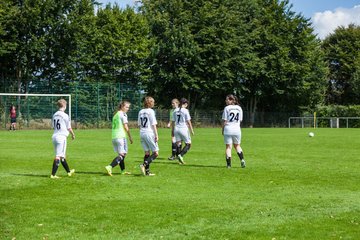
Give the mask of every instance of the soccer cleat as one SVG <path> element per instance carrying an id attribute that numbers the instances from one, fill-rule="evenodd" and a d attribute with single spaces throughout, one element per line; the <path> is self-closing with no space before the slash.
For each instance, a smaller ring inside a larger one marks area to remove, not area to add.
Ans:
<path id="1" fill-rule="evenodd" d="M 105 167 L 106 170 L 109 176 L 112 176 L 112 167 L 109 165 Z"/>
<path id="2" fill-rule="evenodd" d="M 145 167 L 142 163 L 141 165 L 139 165 L 141 171 L 144 176 L 146 175 L 146 172 Z"/>
<path id="3" fill-rule="evenodd" d="M 68 175 L 69 177 L 74 175 L 75 173 L 75 169 L 71 169 L 69 173 L 68 171 Z"/>
<path id="4" fill-rule="evenodd" d="M 131 173 L 124 170 L 123 171 L 122 170 L 120 174 L 123 175 L 131 175 Z"/>
<path id="5" fill-rule="evenodd" d="M 227 168 L 231 168 L 231 164 L 227 164 Z"/>
<path id="6" fill-rule="evenodd" d="M 170 160 L 175 160 L 177 158 L 175 156 L 171 156 L 167 159 Z"/>
<path id="7" fill-rule="evenodd" d="M 242 159 L 241 162 L 241 167 L 244 168 L 246 167 L 246 164 L 244 159 Z"/>
<path id="8" fill-rule="evenodd" d="M 150 172 L 146 173 L 146 176 L 155 176 L 155 174 Z"/>
<path id="9" fill-rule="evenodd" d="M 178 155 L 179 164 L 185 164 L 183 157 L 180 155 Z"/>
<path id="10" fill-rule="evenodd" d="M 53 179 L 58 179 L 61 178 L 55 175 L 51 175 L 50 178 Z"/>

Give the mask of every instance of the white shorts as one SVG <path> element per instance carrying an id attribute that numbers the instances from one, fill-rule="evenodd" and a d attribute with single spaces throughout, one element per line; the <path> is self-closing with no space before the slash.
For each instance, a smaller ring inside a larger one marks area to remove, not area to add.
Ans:
<path id="1" fill-rule="evenodd" d="M 241 142 L 241 134 L 237 134 L 235 135 L 224 135 L 224 143 L 227 144 L 240 144 Z"/>
<path id="2" fill-rule="evenodd" d="M 112 139 L 112 141 L 114 152 L 118 153 L 119 154 L 126 154 L 128 150 L 127 141 L 127 139 L 125 138 L 115 138 L 117 139 Z"/>
<path id="3" fill-rule="evenodd" d="M 155 141 L 155 135 L 152 133 L 141 133 L 140 136 L 141 144 L 143 148 L 144 151 L 148 151 L 157 152 L 159 151 L 158 143 L 156 142 Z"/>
<path id="4" fill-rule="evenodd" d="M 189 130 L 186 128 L 175 128 L 174 130 L 174 134 L 176 141 L 176 142 L 183 141 L 186 143 L 190 144 L 191 143 L 191 139 Z"/>
<path id="5" fill-rule="evenodd" d="M 67 141 L 67 137 L 62 135 L 56 135 L 58 136 L 53 136 L 52 139 L 53 144 L 55 153 L 56 158 L 57 157 L 61 157 L 65 158 L 66 154 Z"/>

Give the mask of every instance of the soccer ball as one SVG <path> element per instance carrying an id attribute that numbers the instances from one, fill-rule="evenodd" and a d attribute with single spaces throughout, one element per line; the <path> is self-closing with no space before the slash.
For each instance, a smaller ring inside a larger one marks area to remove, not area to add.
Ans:
<path id="1" fill-rule="evenodd" d="M 309 137 L 314 137 L 314 133 L 313 132 L 309 132 L 308 136 L 309 134 Z"/>

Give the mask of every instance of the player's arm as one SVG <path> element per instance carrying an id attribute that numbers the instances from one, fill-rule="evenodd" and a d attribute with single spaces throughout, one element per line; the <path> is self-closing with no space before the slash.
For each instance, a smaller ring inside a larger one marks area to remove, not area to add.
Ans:
<path id="1" fill-rule="evenodd" d="M 172 121 L 171 126 L 171 130 L 172 128 L 171 135 L 173 138 L 174 136 L 174 131 L 175 123 L 172 119 L 171 123 Z"/>
<path id="2" fill-rule="evenodd" d="M 192 134 L 193 136 L 194 134 L 194 132 L 192 124 L 190 119 L 189 121 L 188 119 L 187 123 L 189 127 Z"/>
<path id="3" fill-rule="evenodd" d="M 222 115 L 223 124 L 222 125 L 222 135 L 224 135 L 224 129 L 227 123 L 226 116 L 225 108 Z"/>
<path id="4" fill-rule="evenodd" d="M 124 128 L 129 138 L 131 145 L 133 142 L 133 140 L 131 135 L 130 130 L 127 123 L 124 123 Z"/>
<path id="5" fill-rule="evenodd" d="M 169 123 L 168 121 L 167 127 L 170 128 L 171 128 L 173 119 L 170 113 Z"/>
<path id="6" fill-rule="evenodd" d="M 222 135 L 224 135 L 224 130 L 225 126 L 227 123 L 228 122 L 224 119 L 223 118 L 222 131 Z"/>
<path id="7" fill-rule="evenodd" d="M 67 129 L 70 133 L 72 137 L 72 140 L 76 139 L 75 138 L 75 134 L 71 126 L 71 122 L 68 116 L 66 116 L 68 117 L 64 119 L 65 123 L 65 125 L 67 128 Z"/>
<path id="8" fill-rule="evenodd" d="M 68 130 L 70 133 L 72 137 L 72 140 L 76 139 L 75 138 L 75 134 L 72 128 L 70 128 L 72 127 L 68 128 Z"/>
<path id="9" fill-rule="evenodd" d="M 171 127 L 173 123 L 172 123 L 174 120 L 174 116 L 173 118 L 174 112 L 174 110 L 170 110 L 169 119 L 169 121 L 167 125 L 168 128 L 172 128 Z"/>
<path id="10" fill-rule="evenodd" d="M 155 142 L 158 142 L 159 138 L 157 129 L 157 125 L 155 124 L 153 125 L 152 125 L 155 136 Z"/>
<path id="11" fill-rule="evenodd" d="M 53 130 L 55 126 L 54 125 L 54 117 L 52 117 L 51 122 L 51 126 Z"/>
<path id="12" fill-rule="evenodd" d="M 139 111 L 138 118 L 138 127 L 141 128 L 141 116 Z"/>

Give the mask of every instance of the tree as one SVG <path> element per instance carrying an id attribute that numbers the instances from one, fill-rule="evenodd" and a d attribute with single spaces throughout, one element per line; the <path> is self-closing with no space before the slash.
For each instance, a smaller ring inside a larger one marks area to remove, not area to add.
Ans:
<path id="1" fill-rule="evenodd" d="M 288 1 L 266 0 L 268 1 L 257 1 L 257 5 L 252 12 L 251 17 L 246 25 L 250 27 L 247 39 L 250 47 L 247 51 L 247 61 L 240 64 L 243 70 L 240 74 L 241 80 L 241 92 L 244 97 L 246 108 L 250 113 L 250 124 L 253 124 L 256 111 L 258 107 L 263 111 L 288 111 L 296 113 L 301 106 L 313 106 L 320 101 L 323 96 L 323 86 L 325 78 L 326 68 L 320 47 L 320 43 L 312 32 L 309 21 L 300 15 L 291 11 Z"/>
<path id="2" fill-rule="evenodd" d="M 17 34 L 13 31 L 9 31 L 9 30 L 13 24 L 14 16 L 17 10 L 12 4 L 10 0 L 0 0 L 0 76 L 2 84 L 1 85 L 0 91 L 4 92 L 8 91 L 14 87 L 10 85 L 6 79 L 9 76 L 14 77 L 13 71 L 14 73 L 13 61 L 8 58 L 11 52 L 15 51 L 17 47 Z"/>
<path id="3" fill-rule="evenodd" d="M 326 60 L 330 68 L 330 72 L 328 82 L 328 88 L 326 102 L 329 104 L 338 104 L 343 105 L 356 104 L 360 104 L 360 93 L 359 89 L 360 81 L 359 75 L 360 69 L 360 27 L 353 24 L 351 24 L 347 27 L 338 27 L 333 34 L 324 39 L 322 46 L 325 52 Z"/>
<path id="4" fill-rule="evenodd" d="M 150 42 L 148 38 L 149 29 L 145 19 L 142 15 L 135 13 L 134 9 L 127 7 L 125 10 L 116 5 L 112 7 L 108 5 L 103 9 L 99 9 L 97 16 L 97 20 L 96 24 L 99 31 L 99 37 L 96 39 L 99 44 L 97 51 L 97 57 L 99 68 L 99 73 L 102 79 L 105 81 L 119 82 L 126 83 L 136 86 L 143 81 L 142 78 L 146 78 L 146 61 L 150 52 L 149 47 Z"/>
<path id="5" fill-rule="evenodd" d="M 30 84 L 40 84 L 42 80 L 49 81 L 51 87 L 52 82 L 59 78 L 66 71 L 67 67 L 74 63 L 66 64 L 71 55 L 73 48 L 72 33 L 68 31 L 68 26 L 72 24 L 74 20 L 70 18 L 74 12 L 77 17 L 81 17 L 84 11 L 90 13 L 94 16 L 93 2 L 89 0 L 79 0 L 75 1 L 65 0 L 58 1 L 52 0 L 25 0 L 23 1 L 6 1 L 7 5 L 11 11 L 6 12 L 1 19 L 4 21 L 3 27 L 6 31 L 4 38 L 8 43 L 12 43 L 14 47 L 0 55 L 7 68 L 0 69 L 3 73 L 7 71 L 4 78 L 16 79 L 17 92 L 27 92 L 26 87 Z M 74 30 L 73 32 L 79 31 L 79 29 Z M 59 87 L 61 83 L 57 82 Z"/>
<path id="6" fill-rule="evenodd" d="M 168 0 L 158 0 L 154 1 L 143 1 L 142 13 L 147 17 L 155 44 L 152 50 L 151 69 L 154 77 L 148 83 L 149 92 L 153 93 L 163 101 L 169 101 L 169 96 L 187 96 L 200 107 L 206 108 L 210 105 L 219 108 L 223 103 L 223 99 L 227 93 L 234 93 L 242 97 L 241 102 L 252 115 L 252 123 L 257 109 L 264 111 L 298 111 L 300 106 L 314 105 L 322 98 L 324 79 L 323 75 L 326 71 L 326 66 L 321 57 L 320 43 L 312 32 L 309 21 L 300 15 L 292 12 L 288 1 L 268 0 L 227 0 L 221 1 L 213 0 L 209 1 L 201 0 L 190 1 Z M 270 104 L 277 101 L 276 105 Z"/>

